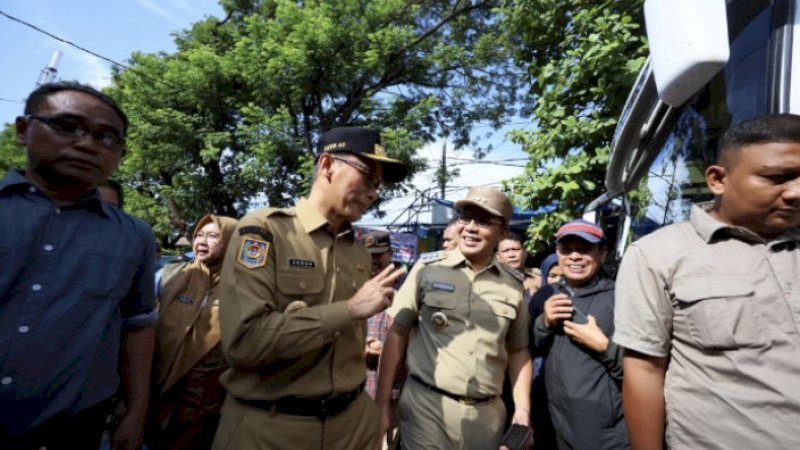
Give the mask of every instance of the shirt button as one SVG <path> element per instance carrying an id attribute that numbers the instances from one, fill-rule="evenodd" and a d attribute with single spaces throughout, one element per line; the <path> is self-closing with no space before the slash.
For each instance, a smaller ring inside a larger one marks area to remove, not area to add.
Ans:
<path id="1" fill-rule="evenodd" d="M 32 285 L 31 289 L 36 292 L 40 291 L 42 287 L 41 285 L 37 283 Z"/>
<path id="2" fill-rule="evenodd" d="M 60 214 L 61 212 L 60 208 L 56 208 L 55 210 L 55 214 Z"/>
<path id="3" fill-rule="evenodd" d="M 333 338 L 339 338 L 341 334 L 339 331 L 335 331 L 337 332 L 334 332 L 333 336 L 335 337 Z"/>
<path id="4" fill-rule="evenodd" d="M 34 193 L 36 192 L 36 188 L 32 186 L 31 185 L 28 189 L 28 190 L 30 193 Z"/>
<path id="5" fill-rule="evenodd" d="M 336 267 L 336 273 L 340 273 L 341 272 L 341 268 L 340 267 Z"/>
<path id="6" fill-rule="evenodd" d="M 8 377 L 3 377 L 0 381 L 1 384 L 3 385 L 7 385 L 11 384 L 13 380 L 12 378 L 7 376 Z"/>
<path id="7" fill-rule="evenodd" d="M 49 244 L 47 244 L 43 247 L 45 251 L 49 251 L 48 252 L 53 250 L 53 246 Z"/>
<path id="8" fill-rule="evenodd" d="M 29 327 L 24 325 L 18 328 L 18 332 L 23 334 L 28 332 L 29 331 Z"/>

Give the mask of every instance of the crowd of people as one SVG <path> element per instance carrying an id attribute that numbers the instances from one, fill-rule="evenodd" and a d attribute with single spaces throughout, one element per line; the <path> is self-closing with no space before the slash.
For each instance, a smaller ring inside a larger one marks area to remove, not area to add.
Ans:
<path id="1" fill-rule="evenodd" d="M 109 181 L 123 155 L 128 123 L 125 113 L 108 96 L 81 84 L 53 83 L 36 88 L 15 124 L 17 140 L 27 149 L 26 168 L 9 171 L 0 183 L 0 245 L 6 262 L 0 276 L 0 446 L 5 449 L 98 449 L 107 430 L 111 449 L 193 449 L 526 449 L 799 448 L 800 406 L 800 279 L 800 117 L 786 114 L 749 119 L 732 126 L 718 144 L 717 161 L 704 172 L 715 201 L 694 207 L 688 222 L 668 226 L 634 242 L 624 256 L 616 280 L 603 270 L 611 243 L 600 226 L 577 218 L 561 225 L 552 242 L 555 253 L 542 257 L 540 268 L 529 267 L 523 238 L 511 231 L 512 203 L 500 189 L 475 185 L 455 206 L 457 217 L 443 230 L 441 251 L 422 254 L 410 270 L 394 263 L 390 233 L 369 232 L 359 241 L 352 226 L 378 198 L 382 184 L 403 181 L 409 172 L 403 163 L 387 156 L 378 131 L 356 127 L 333 128 L 319 137 L 311 192 L 290 208 L 262 208 L 237 219 L 209 214 L 199 219 L 192 235 L 192 259 L 156 268 L 156 244 L 148 224 L 122 211 L 122 187 Z"/>

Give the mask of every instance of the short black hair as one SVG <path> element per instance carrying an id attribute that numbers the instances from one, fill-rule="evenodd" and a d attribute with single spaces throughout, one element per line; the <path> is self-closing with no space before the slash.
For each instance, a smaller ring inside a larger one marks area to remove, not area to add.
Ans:
<path id="1" fill-rule="evenodd" d="M 25 104 L 24 115 L 36 113 L 42 104 L 50 95 L 63 91 L 76 91 L 85 93 L 94 97 L 105 103 L 115 111 L 123 123 L 123 137 L 126 135 L 129 123 L 127 116 L 112 98 L 90 86 L 76 82 L 66 81 L 42 84 L 29 94 Z"/>
<path id="2" fill-rule="evenodd" d="M 124 205 L 123 200 L 123 189 L 120 183 L 112 179 L 108 179 L 98 184 L 98 188 L 101 187 L 108 187 L 115 191 L 117 195 L 119 202 L 119 209 L 122 210 Z"/>
<path id="3" fill-rule="evenodd" d="M 792 114 L 775 114 L 748 119 L 733 125 L 725 132 L 718 143 L 717 162 L 721 163 L 725 155 L 747 145 L 763 143 L 800 143 L 800 116 Z"/>
<path id="4" fill-rule="evenodd" d="M 510 231 L 508 231 L 503 237 L 501 240 L 510 240 L 518 242 L 522 244 L 523 243 L 522 239 L 517 233 Z"/>

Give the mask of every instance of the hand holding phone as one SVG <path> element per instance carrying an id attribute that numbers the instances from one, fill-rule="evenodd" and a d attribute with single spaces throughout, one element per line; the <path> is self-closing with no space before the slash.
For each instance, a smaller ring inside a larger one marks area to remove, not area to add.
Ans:
<path id="1" fill-rule="evenodd" d="M 502 445 L 506 446 L 510 450 L 520 450 L 527 447 L 525 446 L 530 442 L 532 435 L 531 428 L 527 426 L 518 424 L 512 424 L 503 437 Z"/>

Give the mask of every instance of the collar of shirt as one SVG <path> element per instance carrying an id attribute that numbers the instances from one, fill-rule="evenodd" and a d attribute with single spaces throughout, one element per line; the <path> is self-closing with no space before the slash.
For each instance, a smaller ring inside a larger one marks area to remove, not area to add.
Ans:
<path id="1" fill-rule="evenodd" d="M 18 190 L 34 188 L 41 196 L 47 198 L 41 193 L 41 189 L 34 184 L 26 177 L 22 171 L 18 170 L 9 170 L 4 178 L 0 182 L 0 192 L 4 192 L 7 190 Z M 113 208 L 102 200 L 98 190 L 95 189 L 81 199 L 68 206 L 73 207 L 83 207 L 88 210 L 93 210 L 102 216 L 109 217 L 113 214 L 110 208 Z"/>
<path id="2" fill-rule="evenodd" d="M 306 232 L 310 234 L 320 228 L 324 228 L 326 232 L 332 233 L 326 218 L 305 198 L 301 198 L 298 202 L 295 208 L 296 215 L 301 224 Z M 347 224 L 343 231 L 334 236 L 343 238 L 351 242 L 354 242 L 354 235 L 351 223 Z"/>
<path id="3" fill-rule="evenodd" d="M 768 241 L 755 233 L 744 227 L 728 225 L 711 216 L 708 211 L 695 204 L 690 213 L 690 221 L 700 237 L 704 240 L 709 243 L 716 238 L 727 235 L 743 241 L 765 243 L 769 244 L 769 247 L 791 241 L 800 241 L 800 229 L 796 228 L 792 228 L 787 230 L 777 238 Z"/>
<path id="4" fill-rule="evenodd" d="M 441 264 L 446 266 L 455 267 L 460 265 L 464 265 L 472 268 L 471 262 L 457 249 L 449 251 L 447 257 L 443 260 Z M 491 261 L 483 271 L 490 270 L 490 269 L 496 272 L 498 272 L 502 269 L 497 265 L 500 264 L 494 256 L 493 256 Z"/>

